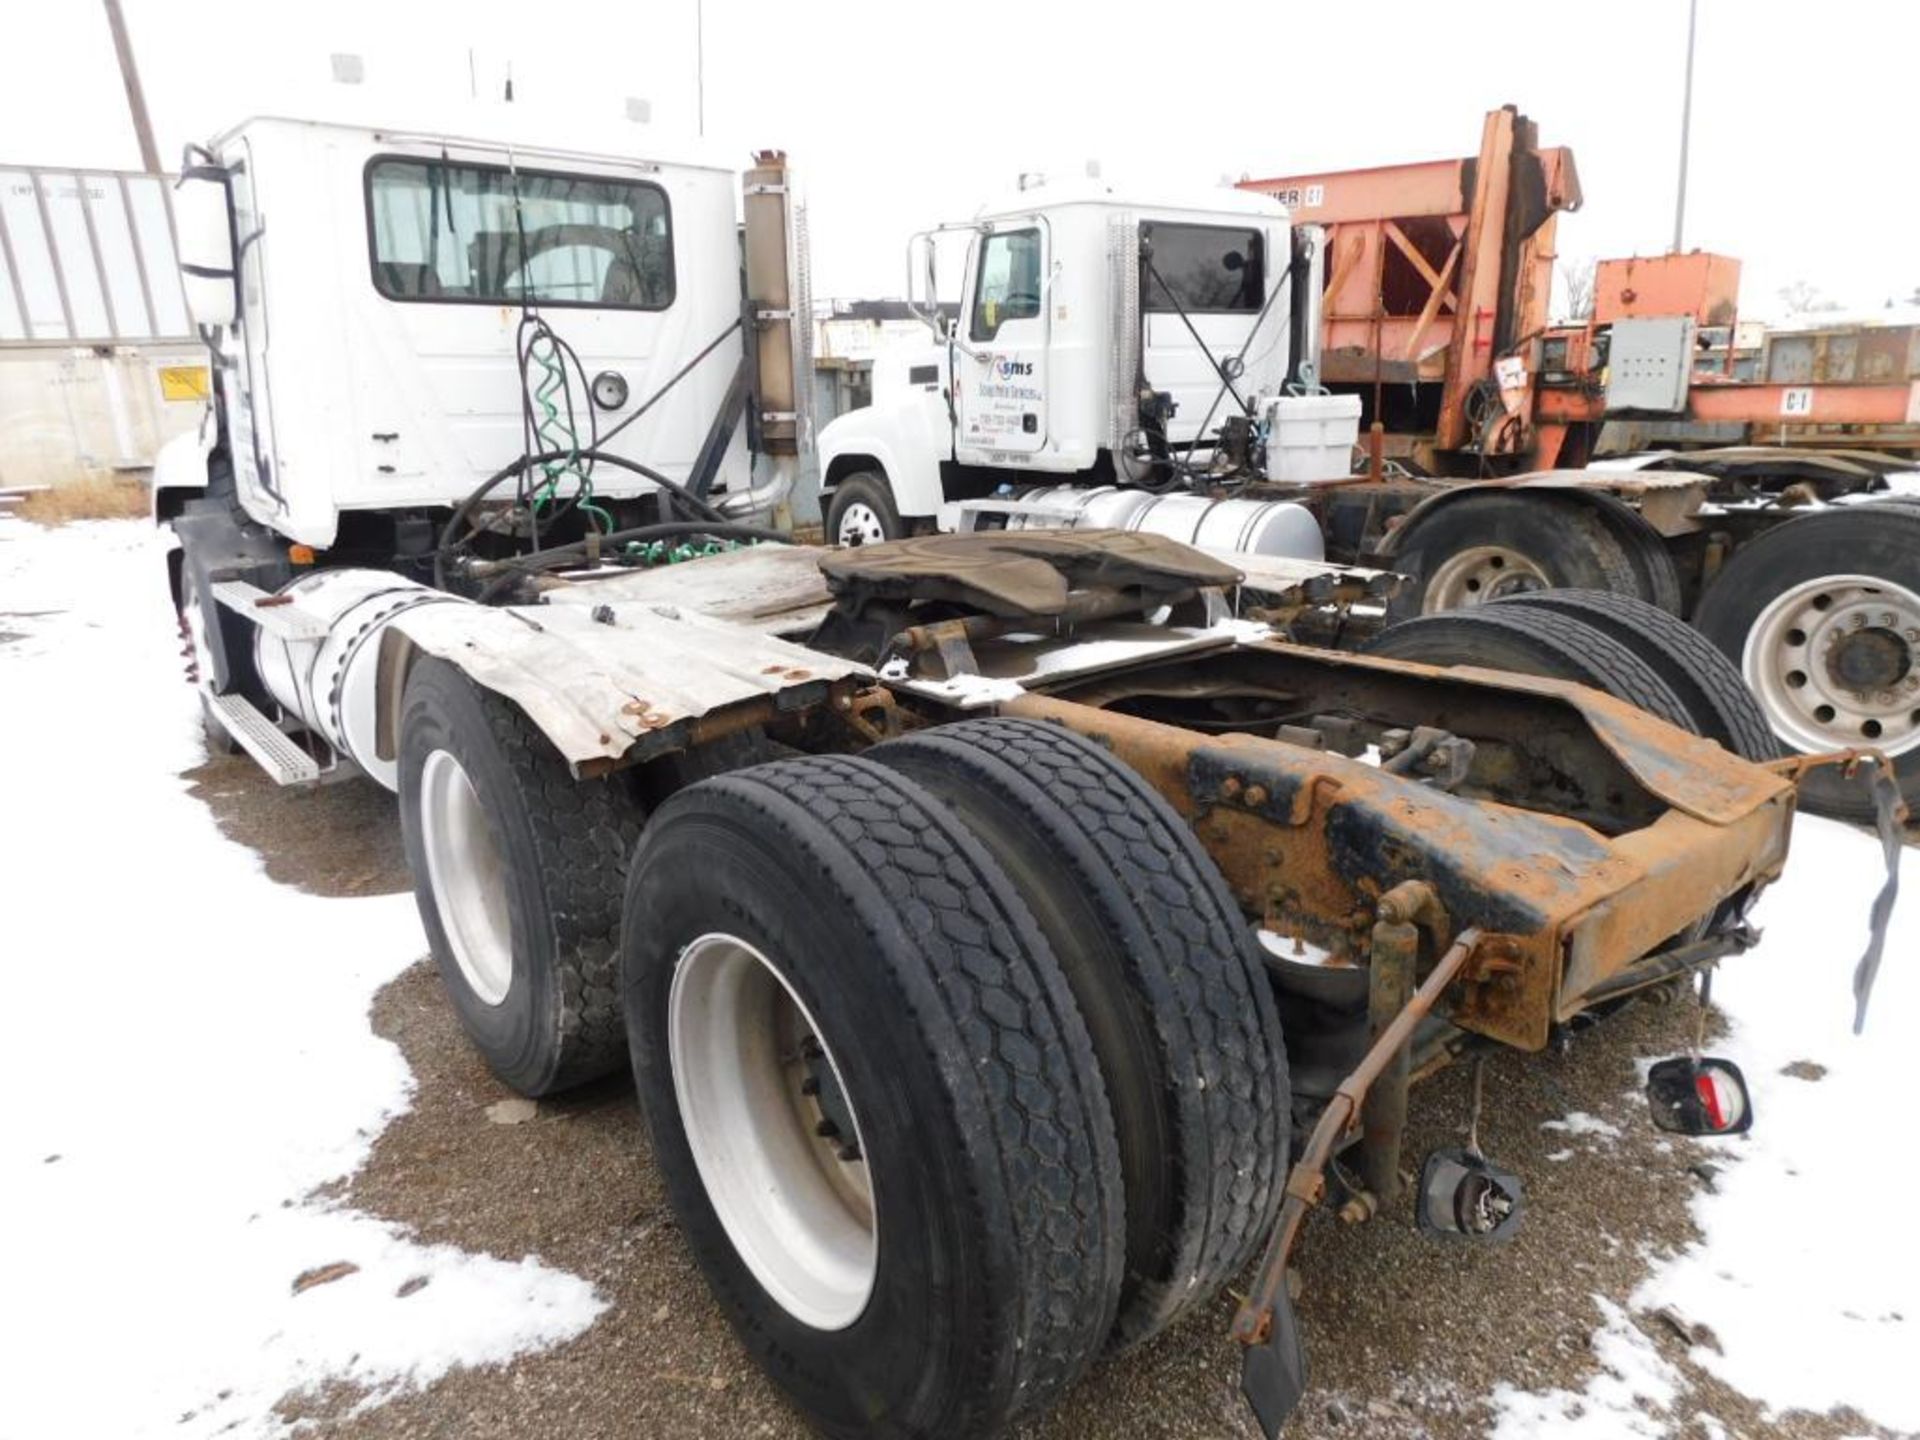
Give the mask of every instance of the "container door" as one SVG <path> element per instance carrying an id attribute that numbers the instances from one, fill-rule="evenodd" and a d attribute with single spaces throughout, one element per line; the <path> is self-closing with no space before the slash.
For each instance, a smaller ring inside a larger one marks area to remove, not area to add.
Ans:
<path id="1" fill-rule="evenodd" d="M 1048 377 L 1050 250 L 1048 226 L 1035 217 L 996 224 L 974 246 L 975 261 L 958 322 L 965 347 L 956 354 L 957 459 L 966 464 L 1012 464 L 1043 449 L 1048 433 Z"/>

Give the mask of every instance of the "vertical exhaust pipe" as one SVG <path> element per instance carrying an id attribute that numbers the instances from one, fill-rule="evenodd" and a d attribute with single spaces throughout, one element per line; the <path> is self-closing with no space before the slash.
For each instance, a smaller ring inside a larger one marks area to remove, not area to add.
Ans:
<path id="1" fill-rule="evenodd" d="M 785 152 L 763 150 L 743 178 L 744 249 L 751 388 L 750 403 L 752 448 L 769 466 L 771 475 L 745 492 L 720 498 L 719 507 L 730 516 L 771 514 L 776 524 L 791 523 L 787 504 L 803 455 L 811 449 L 811 308 L 808 281 L 804 209 L 794 204 Z"/>

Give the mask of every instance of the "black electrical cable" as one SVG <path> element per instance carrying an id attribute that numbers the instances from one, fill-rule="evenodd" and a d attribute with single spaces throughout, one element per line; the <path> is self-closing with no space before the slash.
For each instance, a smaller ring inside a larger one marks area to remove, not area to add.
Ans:
<path id="1" fill-rule="evenodd" d="M 716 538 L 790 544 L 792 537 L 767 528 L 736 523 L 714 523 L 683 521 L 642 526 L 594 537 L 601 546 L 631 544 L 694 535 L 704 535 Z M 559 565 L 572 558 L 585 555 L 594 540 L 580 540 L 500 562 L 508 567 L 507 572 L 493 578 L 475 597 L 477 602 L 484 604 L 515 582 Z"/>
<path id="2" fill-rule="evenodd" d="M 519 457 L 482 482 L 457 506 L 443 528 L 434 558 L 434 575 L 436 588 L 446 589 L 445 560 L 481 532 L 481 527 L 470 523 L 464 534 L 456 534 L 462 521 L 468 520 L 474 507 L 502 483 L 521 474 L 533 465 L 565 457 L 566 451 L 548 451 Z M 594 457 L 597 461 L 638 474 L 651 481 L 681 503 L 695 519 L 717 524 L 730 523 L 722 512 L 681 485 L 648 466 L 616 454 L 597 452 Z"/>

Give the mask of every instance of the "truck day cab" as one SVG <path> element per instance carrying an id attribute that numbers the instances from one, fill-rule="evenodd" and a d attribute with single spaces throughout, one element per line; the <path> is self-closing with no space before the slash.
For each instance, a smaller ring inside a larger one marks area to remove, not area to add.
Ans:
<path id="1" fill-rule="evenodd" d="M 630 143 L 534 137 L 520 110 L 405 128 L 260 119 L 198 150 L 181 178 L 181 255 L 214 366 L 215 400 L 201 434 L 169 446 L 154 474 L 155 517 L 179 540 L 168 571 L 211 735 L 239 742 L 282 784 L 359 771 L 395 792 L 419 912 L 451 1007 L 502 1083 L 536 1097 L 630 1066 L 678 1228 L 743 1344 L 812 1425 L 833 1436 L 973 1440 L 1044 1409 L 1104 1353 L 1147 1341 L 1261 1259 L 1236 1323 L 1248 1400 L 1272 1437 L 1307 1384 L 1286 1269 L 1305 1212 L 1324 1198 L 1362 1215 L 1408 1201 L 1428 1228 L 1498 1240 L 1520 1222 L 1522 1181 L 1476 1153 L 1437 1151 L 1411 1198 L 1400 1175 L 1410 1077 L 1489 1044 L 1542 1050 L 1575 1018 L 1668 989 L 1752 943 L 1746 908 L 1785 863 L 1800 764 L 1756 764 L 1752 700 L 1715 654 L 1700 664 L 1632 606 L 1588 619 L 1518 603 L 1387 631 L 1383 654 L 1342 654 L 1292 642 L 1284 617 L 1352 603 L 1380 579 L 1299 562 L 1260 581 L 1269 623 L 1244 616 L 1243 570 L 1161 536 L 1102 529 L 945 535 L 830 550 L 790 545 L 770 526 L 805 441 L 804 267 L 784 160 L 768 153 L 744 176 L 737 224 L 726 173 L 695 158 L 633 158 Z M 988 235 L 977 309 L 1005 365 L 962 354 L 954 395 L 922 392 L 927 423 L 964 406 L 967 455 L 1106 456 L 1150 475 L 1208 463 L 1163 394 L 1286 384 L 1295 351 L 1247 346 L 1235 375 L 1151 334 L 1141 364 L 1108 376 L 1153 423 L 1101 439 L 1090 398 L 1051 363 L 1097 299 L 1046 257 L 1072 223 L 1132 248 L 1100 206 Z M 1158 258 L 1219 302 L 1184 333 L 1270 308 L 1292 247 L 1280 222 L 1232 214 L 1227 243 L 1186 211 L 1153 216 Z M 1736 1070 L 1686 1057 L 1655 1068 L 1656 1120 L 1698 1132 L 1744 1127 Z M 1526 651 L 1549 678 L 1444 668 L 1463 635 Z M 1274 448 L 1279 421 L 1232 441 Z"/>

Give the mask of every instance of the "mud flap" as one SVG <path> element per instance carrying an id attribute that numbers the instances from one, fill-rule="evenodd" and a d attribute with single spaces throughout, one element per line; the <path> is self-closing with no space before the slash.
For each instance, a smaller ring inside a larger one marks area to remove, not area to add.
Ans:
<path id="1" fill-rule="evenodd" d="M 1899 889 L 1899 873 L 1903 846 L 1902 823 L 1904 810 L 1894 769 L 1884 759 L 1870 760 L 1872 774 L 1869 782 L 1874 800 L 1878 834 L 1882 844 L 1888 875 L 1871 908 L 1869 942 L 1853 976 L 1853 991 L 1856 1001 L 1855 1034 L 1863 1032 L 1872 989 L 1880 964 L 1890 920 Z"/>
<path id="2" fill-rule="evenodd" d="M 1287 1286 L 1282 1284 L 1275 1295 L 1265 1338 L 1261 1342 L 1246 1346 L 1243 1354 L 1241 1391 L 1253 1410 L 1260 1429 L 1266 1440 L 1275 1440 L 1282 1426 L 1301 1400 L 1306 1387 L 1306 1360 L 1299 1328 Z"/>

